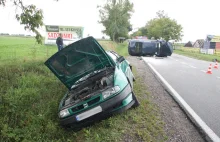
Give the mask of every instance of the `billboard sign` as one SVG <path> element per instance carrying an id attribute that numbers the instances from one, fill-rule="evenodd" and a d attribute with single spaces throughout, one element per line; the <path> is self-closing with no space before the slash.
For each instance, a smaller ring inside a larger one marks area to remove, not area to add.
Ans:
<path id="1" fill-rule="evenodd" d="M 220 42 L 220 36 L 214 35 L 207 35 L 207 41 L 210 42 Z"/>
<path id="2" fill-rule="evenodd" d="M 213 36 L 213 39 L 212 37 L 211 42 L 220 42 L 220 36 Z"/>
<path id="3" fill-rule="evenodd" d="M 45 43 L 46 44 L 56 44 L 56 40 L 60 33 L 62 34 L 62 37 L 65 45 L 67 45 L 76 41 L 82 38 L 83 36 L 83 27 L 70 26 L 66 26 L 50 25 L 45 25 L 46 30 Z"/>

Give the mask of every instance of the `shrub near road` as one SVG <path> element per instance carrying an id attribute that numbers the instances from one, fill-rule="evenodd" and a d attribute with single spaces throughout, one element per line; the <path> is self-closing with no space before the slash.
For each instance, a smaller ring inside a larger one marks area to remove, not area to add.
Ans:
<path id="1" fill-rule="evenodd" d="M 70 130 L 66 130 L 60 127 L 57 113 L 58 104 L 66 89 L 54 75 L 47 69 L 43 63 L 48 57 L 57 51 L 57 47 L 53 46 L 49 47 L 37 45 L 36 53 L 29 52 L 32 48 L 34 44 L 34 39 L 18 38 L 8 38 L 10 37 L 1 39 L 0 48 L 1 56 L 0 73 L 0 96 L 1 100 L 0 111 L 0 141 L 10 142 L 13 141 L 76 141 L 120 141 L 136 140 L 141 141 L 164 141 L 166 137 L 163 130 L 163 123 L 160 119 L 156 108 L 146 97 L 146 89 L 144 85 L 140 83 L 140 78 L 138 78 L 134 85 L 135 92 L 141 104 L 139 108 L 129 110 L 124 113 L 105 120 L 90 127 L 85 128 L 78 132 L 74 132 Z M 123 55 L 127 55 L 127 44 L 114 44 L 109 41 L 101 41 L 100 43 L 107 49 L 109 48 L 118 52 Z M 11 50 L 18 56 L 14 57 L 4 53 L 10 53 Z M 139 75 L 135 72 L 137 76 Z"/>

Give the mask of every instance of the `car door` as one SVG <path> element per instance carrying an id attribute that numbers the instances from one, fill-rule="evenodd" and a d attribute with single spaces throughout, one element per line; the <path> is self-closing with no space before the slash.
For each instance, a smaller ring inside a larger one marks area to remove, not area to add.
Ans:
<path id="1" fill-rule="evenodd" d="M 135 51 L 137 55 L 142 55 L 142 51 L 143 43 L 141 42 L 136 42 L 135 45 Z"/>

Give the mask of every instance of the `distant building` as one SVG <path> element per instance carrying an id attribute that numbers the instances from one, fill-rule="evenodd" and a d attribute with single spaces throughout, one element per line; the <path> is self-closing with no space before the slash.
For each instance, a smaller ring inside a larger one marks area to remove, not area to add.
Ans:
<path id="1" fill-rule="evenodd" d="M 204 44 L 203 48 L 206 49 L 211 49 L 220 50 L 220 36 L 212 35 L 207 35 L 206 40 L 204 43 Z"/>
<path id="2" fill-rule="evenodd" d="M 118 39 L 119 43 L 123 43 L 126 39 L 125 37 L 118 37 Z"/>
<path id="3" fill-rule="evenodd" d="M 183 46 L 186 47 L 193 47 L 193 42 L 190 41 L 188 42 Z"/>
<path id="4" fill-rule="evenodd" d="M 203 48 L 205 40 L 203 39 L 200 39 L 196 40 L 196 41 L 193 45 L 194 48 Z"/>

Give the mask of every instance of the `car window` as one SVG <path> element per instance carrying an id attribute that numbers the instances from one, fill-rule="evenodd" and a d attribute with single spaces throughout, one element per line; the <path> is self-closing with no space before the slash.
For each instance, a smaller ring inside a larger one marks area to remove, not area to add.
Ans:
<path id="1" fill-rule="evenodd" d="M 156 47 L 156 43 L 154 42 L 144 42 L 143 45 L 144 48 L 149 48 Z"/>
<path id="2" fill-rule="evenodd" d="M 131 41 L 129 47 L 134 47 L 136 42 L 137 41 Z"/>

